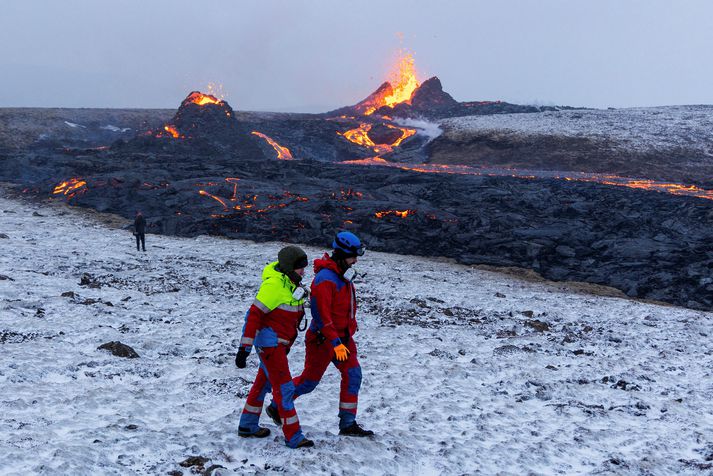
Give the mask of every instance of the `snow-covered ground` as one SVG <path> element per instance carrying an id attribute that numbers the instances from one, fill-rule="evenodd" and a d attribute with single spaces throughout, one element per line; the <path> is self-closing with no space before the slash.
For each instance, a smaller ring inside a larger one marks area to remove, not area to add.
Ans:
<path id="1" fill-rule="evenodd" d="M 713 457 L 712 314 L 573 292 L 562 285 L 531 282 L 438 260 L 368 252 L 358 265 L 367 275 L 358 286 L 360 330 L 357 336 L 364 375 L 358 420 L 378 435 L 370 440 L 337 436 L 338 378 L 332 368 L 316 391 L 296 401 L 305 434 L 316 441 L 315 449 L 291 450 L 284 446 L 281 434 L 269 420 L 263 423 L 274 432 L 267 440 L 242 439 L 237 436 L 238 418 L 258 361 L 252 354 L 248 369 L 238 370 L 233 362 L 243 315 L 258 288 L 261 268 L 275 256 L 280 243 L 259 244 L 207 237 L 193 239 L 148 235 L 146 254 L 136 252 L 130 232 L 103 225 L 81 210 L 19 203 L 0 197 L 0 272 L 0 474 L 161 474 L 196 471 L 178 465 L 191 455 L 209 458 L 203 467 L 222 466 L 211 474 L 583 474 L 710 474 Z M 141 358 L 122 359 L 96 347 L 109 341 L 120 341 L 133 347 Z M 301 369 L 304 355 L 302 334 L 289 357 L 293 373 Z M 324 251 L 307 247 L 312 258 Z"/>
<path id="2" fill-rule="evenodd" d="M 683 148 L 708 156 L 713 156 L 713 106 L 669 106 L 667 107 L 633 108 L 610 110 L 570 110 L 533 113 L 483 115 L 445 119 L 440 121 L 447 137 L 457 140 L 474 132 L 495 132 L 501 134 L 514 133 L 524 135 L 557 135 L 573 137 L 601 139 L 612 146 L 630 150 L 649 151 L 653 149 L 662 151 Z"/>

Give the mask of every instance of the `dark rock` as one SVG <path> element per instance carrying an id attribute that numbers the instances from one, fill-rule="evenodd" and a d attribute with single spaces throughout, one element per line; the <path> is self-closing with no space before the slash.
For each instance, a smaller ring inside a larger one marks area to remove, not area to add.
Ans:
<path id="1" fill-rule="evenodd" d="M 95 277 L 88 273 L 84 273 L 81 277 L 79 285 L 83 286 L 87 286 L 91 288 L 100 288 L 101 284 L 97 281 Z"/>
<path id="2" fill-rule="evenodd" d="M 619 389 L 627 391 L 640 391 L 640 387 L 638 385 L 634 384 L 631 383 L 621 379 L 611 386 L 611 388 Z"/>
<path id="3" fill-rule="evenodd" d="M 61 297 L 75 298 L 78 296 L 72 291 L 66 291 L 68 292 L 63 292 L 61 295 Z"/>
<path id="4" fill-rule="evenodd" d="M 32 216 L 37 217 L 43 217 L 45 216 L 41 214 L 35 211 L 34 211 L 32 215 Z"/>
<path id="5" fill-rule="evenodd" d="M 180 466 L 185 467 L 199 466 L 203 466 L 211 459 L 200 456 L 190 456 L 183 461 L 179 463 Z"/>
<path id="6" fill-rule="evenodd" d="M 118 341 L 112 341 L 99 346 L 98 349 L 104 350 L 108 350 L 114 355 L 119 357 L 128 358 L 137 358 L 140 356 L 131 347 Z"/>
<path id="7" fill-rule="evenodd" d="M 4 275 L 0 274 L 0 281 L 4 280 L 15 281 L 14 279 L 6 275 Z"/>
<path id="8" fill-rule="evenodd" d="M 521 314 L 529 318 L 531 318 L 534 316 L 534 312 L 530 310 L 525 310 L 527 311 L 521 311 Z"/>
<path id="9" fill-rule="evenodd" d="M 549 324 L 545 322 L 538 320 L 534 319 L 536 320 L 531 320 L 525 321 L 525 325 L 531 327 L 537 331 L 538 332 L 549 332 L 550 330 Z"/>
<path id="10" fill-rule="evenodd" d="M 531 352 L 534 350 L 526 346 L 520 347 L 513 345 L 508 344 L 503 346 L 498 347 L 493 350 L 493 354 L 498 355 L 513 354 L 518 353 Z"/>
<path id="11" fill-rule="evenodd" d="M 377 124 L 372 126 L 370 130 L 367 132 L 367 136 L 376 144 L 383 144 L 390 145 L 394 143 L 399 139 L 400 139 L 403 133 L 400 129 L 390 128 L 383 124 Z"/>
<path id="12" fill-rule="evenodd" d="M 138 425 L 134 424 L 130 424 L 124 427 L 126 428 L 124 429 L 132 431 L 138 429 Z"/>
<path id="13" fill-rule="evenodd" d="M 413 92 L 411 100 L 411 106 L 413 110 L 430 112 L 447 110 L 455 108 L 459 106 L 458 102 L 451 96 L 443 90 L 442 85 L 438 77 L 435 76 L 425 81 Z"/>
<path id="14" fill-rule="evenodd" d="M 35 315 L 36 317 L 41 318 L 45 317 L 45 310 L 42 308 L 37 308 Z"/>
<path id="15" fill-rule="evenodd" d="M 498 298 L 506 298 L 506 295 L 499 292 L 496 292 L 494 296 Z"/>
<path id="16" fill-rule="evenodd" d="M 4 233 L 0 233 L 0 239 L 9 239 L 9 236 L 8 235 Z"/>
<path id="17" fill-rule="evenodd" d="M 205 476 L 210 476 L 214 470 L 221 468 L 225 469 L 225 467 L 217 464 L 213 464 L 207 468 L 206 469 L 203 474 Z"/>

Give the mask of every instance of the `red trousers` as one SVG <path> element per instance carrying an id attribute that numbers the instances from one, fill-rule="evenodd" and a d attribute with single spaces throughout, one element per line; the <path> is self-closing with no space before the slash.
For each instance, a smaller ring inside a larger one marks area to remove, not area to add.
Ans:
<path id="1" fill-rule="evenodd" d="M 304 438 L 294 404 L 294 386 L 290 372 L 286 351 L 286 346 L 280 344 L 276 347 L 263 347 L 258 349 L 258 353 L 261 363 L 259 370 L 248 396 L 240 421 L 240 427 L 257 431 L 264 400 L 266 393 L 272 390 L 274 403 L 277 405 L 279 414 L 282 420 L 282 427 L 287 446 L 294 446 Z"/>
<path id="2" fill-rule="evenodd" d="M 349 427 L 355 420 L 358 402 L 358 395 L 362 378 L 361 368 L 358 361 L 356 345 L 352 337 L 346 345 L 349 351 L 348 360 L 341 362 L 336 361 L 333 347 L 329 341 L 318 343 L 317 334 L 308 330 L 305 337 L 306 347 L 305 367 L 300 376 L 293 378 L 294 386 L 294 398 L 304 394 L 309 393 L 315 389 L 330 363 L 334 364 L 341 374 L 340 400 L 339 405 L 340 428 Z"/>

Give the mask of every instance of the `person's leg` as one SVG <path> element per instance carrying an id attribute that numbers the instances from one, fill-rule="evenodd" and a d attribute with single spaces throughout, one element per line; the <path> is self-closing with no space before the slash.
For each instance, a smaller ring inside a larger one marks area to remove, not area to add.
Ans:
<path id="1" fill-rule="evenodd" d="M 318 343 L 317 335 L 312 333 L 308 332 L 305 339 L 306 349 L 305 362 L 303 370 L 301 374 L 293 379 L 295 387 L 295 398 L 313 391 L 320 381 L 333 357 L 333 349 L 330 343 L 326 342 Z"/>
<path id="2" fill-rule="evenodd" d="M 316 388 L 331 360 L 331 356 L 333 352 L 331 345 L 328 343 L 317 344 L 317 339 L 315 334 L 308 331 L 305 338 L 306 348 L 305 364 L 302 372 L 299 376 L 295 377 L 292 381 L 295 388 L 293 398 L 294 399 L 300 396 L 311 392 Z M 277 426 L 281 425 L 281 421 L 273 393 L 273 400 L 265 411 Z"/>
<path id="3" fill-rule="evenodd" d="M 143 251 L 146 251 L 145 246 L 145 234 L 143 233 L 141 234 L 140 235 L 141 239 L 141 243 Z"/>
<path id="4" fill-rule="evenodd" d="M 137 251 L 140 251 L 140 238 L 138 233 L 135 235 L 136 239 L 136 243 Z"/>
<path id="5" fill-rule="evenodd" d="M 259 423 L 259 419 L 262 411 L 263 403 L 266 393 L 270 391 L 270 384 L 263 365 L 261 364 L 254 382 L 248 395 L 246 401 L 240 420 L 239 427 L 239 432 L 241 435 L 248 436 L 256 434 L 260 430 Z"/>
<path id="6" fill-rule="evenodd" d="M 294 406 L 294 393 L 295 389 L 290 372 L 286 352 L 286 347 L 281 344 L 276 347 L 262 348 L 260 354 L 261 361 L 265 364 L 272 389 L 274 402 L 277 406 L 282 425 L 286 445 L 292 448 L 302 446 L 304 440 L 296 410 Z"/>
<path id="7" fill-rule="evenodd" d="M 360 365 L 358 361 L 356 345 L 352 337 L 347 346 L 349 350 L 349 356 L 346 361 L 335 364 L 341 374 L 340 399 L 339 406 L 340 430 L 352 425 L 355 421 L 357 412 L 358 400 L 358 395 L 361 384 L 362 376 Z"/>

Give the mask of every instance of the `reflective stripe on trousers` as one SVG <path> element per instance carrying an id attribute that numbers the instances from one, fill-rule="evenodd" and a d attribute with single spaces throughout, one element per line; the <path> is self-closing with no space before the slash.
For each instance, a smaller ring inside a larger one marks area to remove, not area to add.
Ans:
<path id="1" fill-rule="evenodd" d="M 296 415 L 285 418 L 282 419 L 283 425 L 287 425 L 294 424 L 299 422 L 298 416 Z"/>
<path id="2" fill-rule="evenodd" d="M 262 410 L 262 407 L 253 406 L 246 403 L 244 407 L 244 410 L 248 412 L 256 414 L 260 414 Z"/>

